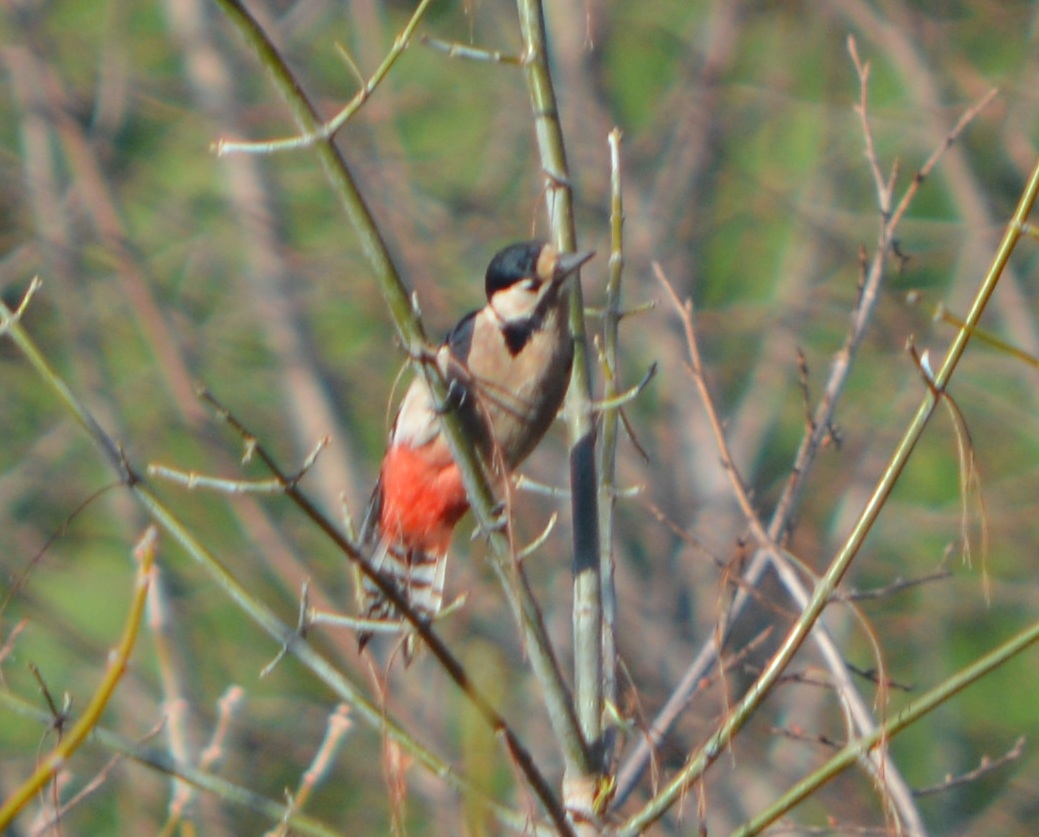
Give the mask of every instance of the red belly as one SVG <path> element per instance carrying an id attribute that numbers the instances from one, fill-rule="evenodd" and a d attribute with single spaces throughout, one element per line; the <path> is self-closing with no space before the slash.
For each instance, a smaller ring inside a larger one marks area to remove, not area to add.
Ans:
<path id="1" fill-rule="evenodd" d="M 458 467 L 450 460 L 431 461 L 429 446 L 417 449 L 399 445 L 389 449 L 383 461 L 381 475 L 383 498 L 380 525 L 384 534 L 405 548 L 443 555 L 448 549 L 454 527 L 470 506 Z"/>

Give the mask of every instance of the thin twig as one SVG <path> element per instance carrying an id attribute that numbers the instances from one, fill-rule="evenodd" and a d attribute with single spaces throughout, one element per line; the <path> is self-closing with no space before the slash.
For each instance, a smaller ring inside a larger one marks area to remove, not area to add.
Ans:
<path id="1" fill-rule="evenodd" d="M 317 610 L 313 608 L 304 608 L 303 624 L 305 628 L 315 625 L 323 625 L 347 628 L 352 630 L 376 633 L 399 634 L 408 629 L 403 619 L 393 620 L 368 619 Z M 468 593 L 463 593 L 441 608 L 433 619 L 434 623 L 442 621 L 463 607 L 468 597 Z"/>
<path id="2" fill-rule="evenodd" d="M 497 50 L 491 50 L 479 48 L 455 42 L 449 42 L 423 34 L 420 38 L 420 43 L 437 51 L 445 53 L 448 57 L 453 58 L 486 62 L 517 65 L 522 65 L 522 59 L 518 56 L 507 54 Z"/>
<path id="3" fill-rule="evenodd" d="M 148 465 L 148 474 L 180 485 L 189 490 L 204 489 L 230 494 L 259 493 L 279 493 L 283 491 L 283 485 L 276 479 L 260 480 L 246 480 L 221 478 L 204 475 L 192 470 L 187 471 L 156 463 Z M 329 443 L 329 437 L 324 437 L 317 444 L 296 473 L 289 479 L 294 483 L 299 482 L 314 464 L 319 454 Z"/>
<path id="4" fill-rule="evenodd" d="M 1039 358 L 1032 354 L 1000 338 L 985 329 L 973 328 L 971 332 L 975 340 L 997 349 L 1034 368 L 1039 368 Z M 961 329 L 965 327 L 965 322 L 940 304 L 936 309 L 933 320 L 939 320 Z"/>
<path id="5" fill-rule="evenodd" d="M 995 770 L 1020 758 L 1023 753 L 1026 738 L 1022 736 L 1018 738 L 1012 747 L 1003 755 L 994 759 L 984 756 L 980 759 L 978 767 L 958 776 L 947 776 L 943 782 L 927 787 L 914 790 L 914 796 L 920 798 L 945 792 L 955 787 L 973 783 Z"/>
<path id="6" fill-rule="evenodd" d="M 915 578 L 907 579 L 897 578 L 887 585 L 868 590 L 858 590 L 852 589 L 838 592 L 835 596 L 835 600 L 848 601 L 863 601 L 887 598 L 914 587 L 952 578 L 952 573 L 944 568 L 934 572 Z"/>
<path id="7" fill-rule="evenodd" d="M 286 815 L 275 830 L 268 832 L 268 837 L 282 837 L 291 833 L 290 814 L 303 809 L 315 789 L 327 775 L 333 763 L 334 758 L 341 747 L 352 724 L 349 718 L 349 705 L 340 703 L 329 717 L 324 737 L 309 766 L 302 776 L 295 792 L 290 799 L 291 804 L 286 811 Z"/>
<path id="8" fill-rule="evenodd" d="M 355 95 L 352 100 L 330 119 L 293 137 L 253 142 L 219 139 L 213 145 L 213 149 L 218 156 L 236 153 L 251 153 L 270 154 L 283 151 L 303 149 L 331 140 L 339 130 L 367 101 L 408 46 L 416 28 L 433 0 L 421 0 L 408 22 L 397 36 L 392 47 L 378 68 Z M 350 61 L 351 66 L 356 70 L 356 66 Z"/>
<path id="9" fill-rule="evenodd" d="M 658 367 L 656 361 L 649 366 L 645 375 L 638 383 L 623 392 L 616 392 L 615 383 L 612 378 L 615 373 L 613 369 L 609 369 L 611 385 L 602 399 L 593 402 L 593 409 L 599 412 L 613 411 L 636 399 L 645 389 L 654 377 Z M 613 319 L 614 327 L 619 320 Z M 608 356 L 608 351 L 604 347 L 604 351 Z M 608 367 L 610 366 L 610 361 L 606 360 Z"/>
<path id="10" fill-rule="evenodd" d="M 189 724 L 191 707 L 187 697 L 189 690 L 185 683 L 185 665 L 174 637 L 174 630 L 161 567 L 155 567 L 147 604 L 147 625 L 151 634 L 153 651 L 162 691 L 165 716 L 162 730 L 168 752 L 174 760 L 186 763 L 192 760 L 193 754 L 190 743 Z M 171 835 L 178 826 L 193 795 L 190 786 L 174 780 L 167 818 L 163 831 Z"/>

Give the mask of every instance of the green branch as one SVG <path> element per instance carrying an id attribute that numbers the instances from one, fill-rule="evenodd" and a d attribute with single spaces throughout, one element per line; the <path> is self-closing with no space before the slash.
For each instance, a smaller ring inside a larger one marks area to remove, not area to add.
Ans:
<path id="1" fill-rule="evenodd" d="M 567 808 L 588 815 L 594 815 L 594 800 L 598 793 L 598 777 L 602 771 L 602 682 L 602 602 L 595 452 L 595 432 L 592 406 L 590 357 L 583 313 L 583 297 L 579 281 L 572 284 L 570 303 L 570 325 L 575 344 L 575 355 L 566 411 L 569 430 L 574 554 L 574 610 L 575 686 L 577 709 L 582 734 L 591 751 L 587 760 L 568 762 Z M 552 78 L 550 73 L 543 9 L 540 0 L 518 0 L 518 11 L 524 47 L 524 67 L 535 124 L 538 149 L 546 182 L 546 202 L 556 244 L 564 251 L 577 250 L 569 172 Z"/>

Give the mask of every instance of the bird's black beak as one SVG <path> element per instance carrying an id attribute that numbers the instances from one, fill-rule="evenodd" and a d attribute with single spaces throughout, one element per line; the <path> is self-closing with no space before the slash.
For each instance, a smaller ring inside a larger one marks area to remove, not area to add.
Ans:
<path id="1" fill-rule="evenodd" d="M 553 273 L 553 283 L 558 284 L 577 271 L 580 267 L 594 256 L 594 251 L 579 251 L 579 252 L 559 254 Z"/>

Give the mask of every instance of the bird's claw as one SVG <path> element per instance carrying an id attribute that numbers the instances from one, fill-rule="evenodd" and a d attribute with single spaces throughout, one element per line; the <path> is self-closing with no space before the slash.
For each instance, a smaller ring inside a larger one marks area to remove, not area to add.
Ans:
<path id="1" fill-rule="evenodd" d="M 445 399 L 436 405 L 435 409 L 438 415 L 442 415 L 459 410 L 464 404 L 468 396 L 468 392 L 464 385 L 455 379 L 450 379 L 447 383 L 447 391 Z"/>
<path id="2" fill-rule="evenodd" d="M 491 510 L 492 519 L 491 524 L 494 531 L 502 531 L 507 528 L 509 521 L 508 509 L 505 502 L 500 501 L 495 504 Z"/>

